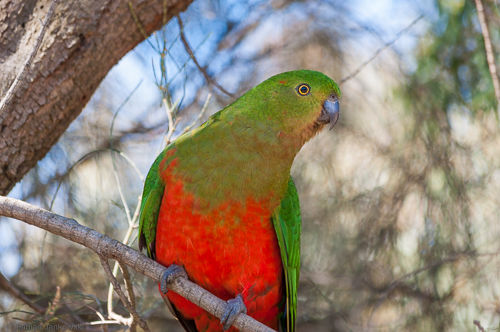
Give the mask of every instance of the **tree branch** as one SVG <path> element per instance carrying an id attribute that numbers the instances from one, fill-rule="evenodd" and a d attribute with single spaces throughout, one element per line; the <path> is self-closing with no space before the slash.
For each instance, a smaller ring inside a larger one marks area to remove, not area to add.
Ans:
<path id="1" fill-rule="evenodd" d="M 481 321 L 475 320 L 474 319 L 473 324 L 480 330 L 478 331 L 485 332 L 485 330 L 482 326 L 480 322 Z"/>
<path id="2" fill-rule="evenodd" d="M 347 81 L 351 79 L 357 75 L 382 52 L 386 49 L 392 46 L 396 41 L 413 27 L 417 23 L 423 18 L 423 15 L 420 15 L 411 22 L 405 27 L 397 33 L 395 37 L 390 41 L 386 43 L 381 47 L 374 52 L 372 56 L 360 65 L 352 72 L 348 75 L 340 80 L 339 84 L 341 85 Z"/>
<path id="3" fill-rule="evenodd" d="M 20 220 L 82 245 L 90 249 L 100 256 L 109 259 L 113 259 L 158 282 L 166 268 L 135 250 L 88 227 L 81 225 L 75 220 L 58 215 L 16 199 L 0 196 L 0 215 Z M 167 285 L 169 289 L 179 294 L 218 318 L 222 317 L 227 305 L 226 301 L 220 299 L 186 278 L 178 277 L 171 283 Z M 256 332 L 272 332 L 273 330 L 245 314 L 239 314 L 233 325 L 241 331 Z"/>
<path id="4" fill-rule="evenodd" d="M 200 72 L 201 72 L 208 84 L 210 84 L 214 86 L 227 95 L 232 98 L 234 98 L 234 95 L 221 86 L 218 82 L 213 79 L 199 63 L 196 57 L 185 36 L 183 23 L 179 15 L 177 15 L 178 23 L 179 23 L 180 37 L 183 44 L 190 57 Z"/>
<path id="5" fill-rule="evenodd" d="M 164 22 L 188 7 L 192 0 L 171 0 L 167 1 L 139 0 L 122 1 L 98 0 L 78 1 L 33 0 L 29 1 L 0 1 L 0 86 L 0 195 L 5 195 L 51 148 L 73 120 L 77 117 L 109 70 L 129 51 L 150 34 L 163 26 Z M 140 30 L 135 23 L 139 19 L 141 23 Z"/>
<path id="6" fill-rule="evenodd" d="M 1 99 L 0 104 L 0 114 L 6 111 L 7 108 L 9 107 L 13 97 L 20 82 L 24 80 L 27 73 L 27 68 L 30 67 L 33 60 L 40 46 L 44 36 L 47 29 L 48 24 L 53 16 L 55 5 L 57 2 L 57 0 L 53 0 L 49 8 L 44 21 L 42 27 L 41 31 L 37 38 L 34 46 L 30 54 L 24 63 L 21 69 L 3 98 Z"/>
<path id="7" fill-rule="evenodd" d="M 491 77 L 493 84 L 495 94 L 497 101 L 497 114 L 500 119 L 500 83 L 497 71 L 493 50 L 486 18 L 482 1 L 480 0 L 475 0 L 479 20 L 484 41 L 486 57 Z"/>
<path id="8" fill-rule="evenodd" d="M 0 289 L 2 289 L 9 293 L 12 296 L 20 300 L 30 307 L 38 313 L 43 315 L 46 311 L 46 309 L 39 305 L 31 301 L 28 296 L 27 296 L 7 279 L 4 275 L 0 273 Z"/>
<path id="9" fill-rule="evenodd" d="M 105 272 L 112 284 L 115 291 L 120 298 L 123 304 L 127 309 L 131 315 L 132 320 L 131 327 L 134 327 L 137 322 L 145 332 L 151 332 L 147 324 L 139 315 L 135 309 L 135 305 L 129 300 L 123 292 L 121 288 L 119 283 L 110 268 L 109 263 L 106 257 L 102 255 L 99 255 L 102 267 L 104 268 Z"/>

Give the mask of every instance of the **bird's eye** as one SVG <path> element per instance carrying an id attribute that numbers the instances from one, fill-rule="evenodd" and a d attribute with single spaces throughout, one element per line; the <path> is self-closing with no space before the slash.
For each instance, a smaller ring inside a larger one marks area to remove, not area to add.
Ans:
<path id="1" fill-rule="evenodd" d="M 296 89 L 297 93 L 302 96 L 305 96 L 309 94 L 311 89 L 309 85 L 305 83 L 302 83 L 298 85 Z"/>

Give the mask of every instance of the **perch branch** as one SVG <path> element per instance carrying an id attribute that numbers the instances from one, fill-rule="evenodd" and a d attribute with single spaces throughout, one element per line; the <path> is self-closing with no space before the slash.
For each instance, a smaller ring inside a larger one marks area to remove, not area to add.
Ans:
<path id="1" fill-rule="evenodd" d="M 158 282 L 167 268 L 148 258 L 139 252 L 126 245 L 83 225 L 72 219 L 58 215 L 13 198 L 0 196 L 0 215 L 20 220 L 82 245 L 90 249 L 102 257 L 115 260 Z M 196 284 L 183 277 L 178 277 L 168 284 L 167 287 L 218 318 L 222 317 L 227 306 L 227 302 L 215 296 Z M 273 330 L 245 314 L 239 314 L 233 325 L 241 331 L 256 332 L 272 332 Z"/>

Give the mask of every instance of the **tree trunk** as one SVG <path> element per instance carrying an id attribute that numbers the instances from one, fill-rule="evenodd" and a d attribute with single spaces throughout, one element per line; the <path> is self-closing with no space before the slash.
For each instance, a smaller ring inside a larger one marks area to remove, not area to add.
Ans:
<path id="1" fill-rule="evenodd" d="M 40 46 L 31 64 L 26 69 L 26 74 L 16 87 L 7 107 L 0 114 L 0 195 L 4 195 L 48 152 L 68 126 L 79 114 L 111 67 L 130 50 L 145 38 L 141 30 L 148 34 L 162 27 L 173 16 L 186 9 L 192 0 L 138 0 L 122 1 L 100 0 L 71 0 L 57 2 Z M 0 0 L 0 100 L 5 101 L 6 94 L 31 53 L 42 28 L 45 18 L 53 0 Z"/>

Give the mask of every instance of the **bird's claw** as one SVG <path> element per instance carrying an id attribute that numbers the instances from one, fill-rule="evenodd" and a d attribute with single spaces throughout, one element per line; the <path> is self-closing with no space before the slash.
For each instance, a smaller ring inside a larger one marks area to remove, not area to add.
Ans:
<path id="1" fill-rule="evenodd" d="M 223 326 L 224 331 L 228 330 L 232 325 L 240 313 L 247 313 L 247 309 L 240 294 L 239 293 L 236 297 L 227 301 L 227 307 L 221 319 L 221 323 Z"/>
<path id="2" fill-rule="evenodd" d="M 178 265 L 174 264 L 171 264 L 165 271 L 162 275 L 161 277 L 160 284 L 160 291 L 164 294 L 166 294 L 168 290 L 167 285 L 172 282 L 177 278 L 179 277 L 183 277 L 187 278 L 187 274 L 184 268 Z"/>

